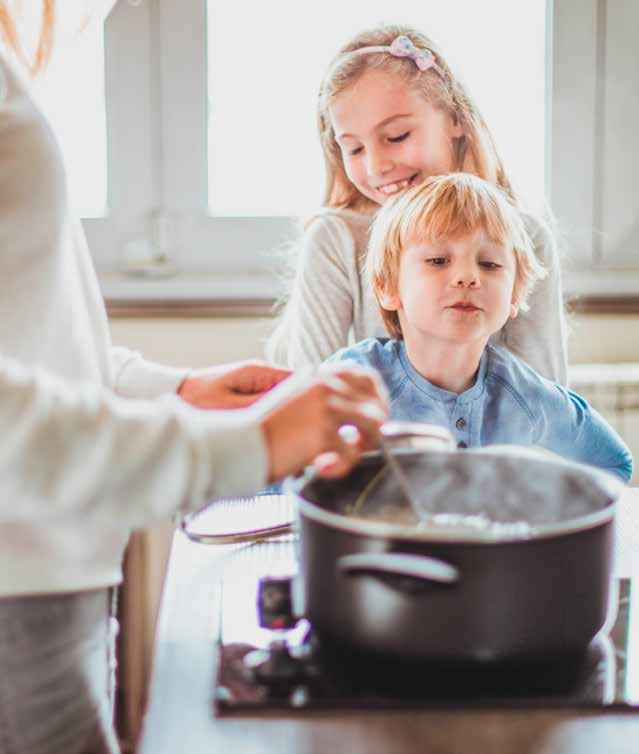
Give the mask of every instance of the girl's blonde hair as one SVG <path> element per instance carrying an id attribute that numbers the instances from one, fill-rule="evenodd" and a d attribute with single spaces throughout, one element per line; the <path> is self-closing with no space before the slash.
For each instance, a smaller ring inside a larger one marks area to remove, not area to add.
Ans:
<path id="1" fill-rule="evenodd" d="M 454 147 L 454 170 L 472 173 L 500 186 L 515 201 L 516 197 L 506 174 L 492 137 L 478 109 L 464 86 L 453 74 L 441 52 L 433 41 L 410 26 L 400 25 L 383 25 L 359 34 L 343 47 L 332 62 L 320 87 L 318 107 L 318 124 L 320 139 L 325 159 L 326 181 L 324 205 L 329 207 L 365 210 L 377 206 L 353 185 L 346 174 L 340 149 L 336 141 L 329 113 L 329 109 L 336 96 L 354 84 L 364 72 L 371 69 L 387 71 L 401 77 L 409 87 L 421 93 L 428 102 L 450 114 L 456 123 L 462 126 L 464 136 L 456 140 Z M 411 59 L 396 57 L 387 52 L 352 54 L 361 48 L 373 46 L 388 46 L 400 35 L 407 36 L 418 49 L 432 51 L 441 74 L 432 69 L 421 72 Z"/>
<path id="2" fill-rule="evenodd" d="M 366 263 L 368 276 L 378 299 L 381 292 L 396 293 L 397 289 L 401 253 L 410 242 L 435 242 L 447 239 L 456 239 L 482 228 L 495 243 L 505 244 L 514 250 L 516 262 L 516 271 L 513 295 L 515 303 L 524 311 L 528 310 L 527 299 L 536 281 L 545 277 L 547 272 L 536 256 L 520 212 L 502 190 L 491 183 L 468 173 L 453 173 L 432 178 L 393 197 L 383 205 L 373 221 Z M 402 333 L 397 312 L 384 309 L 380 304 L 382 318 L 391 337 L 402 338 Z"/>
<path id="3" fill-rule="evenodd" d="M 39 38 L 31 60 L 25 51 L 23 42 L 19 35 L 15 16 L 9 8 L 7 0 L 0 0 L 0 35 L 6 43 L 9 48 L 29 71 L 34 76 L 41 72 L 46 66 L 51 56 L 53 48 L 55 19 L 55 0 L 42 0 L 42 17 Z"/>

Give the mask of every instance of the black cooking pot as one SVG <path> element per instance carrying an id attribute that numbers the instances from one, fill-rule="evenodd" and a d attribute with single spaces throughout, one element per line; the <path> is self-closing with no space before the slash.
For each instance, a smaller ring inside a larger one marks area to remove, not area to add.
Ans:
<path id="1" fill-rule="evenodd" d="M 311 476 L 287 484 L 288 492 L 297 498 L 300 574 L 303 597 L 302 611 L 322 636 L 356 649 L 421 660 L 531 660 L 581 652 L 615 616 L 616 596 L 612 592 L 613 517 L 622 485 L 606 473 L 586 466 L 547 458 L 531 451 L 504 448 L 457 452 L 394 451 L 421 504 L 425 520 L 409 522 L 411 514 L 380 453 L 366 454 L 346 478 L 332 481 Z M 396 519 L 384 508 L 387 501 L 402 501 Z M 372 492 L 378 486 L 377 502 L 361 505 L 361 499 Z"/>

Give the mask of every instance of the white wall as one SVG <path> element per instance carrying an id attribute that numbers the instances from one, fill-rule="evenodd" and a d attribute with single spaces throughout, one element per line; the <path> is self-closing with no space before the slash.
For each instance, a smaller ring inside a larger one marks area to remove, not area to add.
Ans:
<path id="1" fill-rule="evenodd" d="M 263 357 L 263 344 L 275 321 L 269 318 L 116 318 L 111 320 L 112 335 L 115 343 L 142 351 L 147 358 L 174 365 L 200 366 L 246 358 Z M 612 362 L 639 362 L 639 315 L 578 315 L 570 318 L 569 354 L 571 363 Z"/>
<path id="2" fill-rule="evenodd" d="M 273 319 L 241 318 L 116 318 L 111 320 L 111 329 L 114 343 L 141 351 L 146 358 L 171 365 L 197 367 L 248 358 L 263 358 L 263 344 L 273 325 Z"/>
<path id="3" fill-rule="evenodd" d="M 569 318 L 570 333 L 569 344 L 569 360 L 571 364 L 590 363 L 639 362 L 639 315 L 580 315 Z"/>

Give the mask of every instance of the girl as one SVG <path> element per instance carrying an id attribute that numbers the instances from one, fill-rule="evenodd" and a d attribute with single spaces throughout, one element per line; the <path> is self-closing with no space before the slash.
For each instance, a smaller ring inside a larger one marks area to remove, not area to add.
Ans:
<path id="1" fill-rule="evenodd" d="M 363 264 L 370 224 L 377 208 L 391 196 L 435 174 L 457 171 L 473 173 L 501 187 L 515 204 L 519 202 L 501 162 L 489 130 L 465 87 L 453 74 L 441 52 L 429 38 L 408 26 L 383 26 L 360 34 L 344 46 L 330 65 L 320 89 L 318 112 L 319 133 L 325 160 L 327 180 L 323 211 L 307 225 L 301 246 L 296 274 L 285 310 L 266 350 L 272 358 L 293 367 L 319 363 L 347 344 L 350 334 L 357 341 L 370 336 L 384 336 L 385 330 L 372 291 L 363 276 Z M 524 214 L 526 228 L 533 241 L 536 257 L 550 273 L 533 294 L 528 312 L 505 326 L 490 342 L 507 347 L 547 378 L 566 384 L 565 326 L 561 295 L 560 273 L 555 244 L 548 228 L 535 217 Z"/>
<path id="2" fill-rule="evenodd" d="M 120 565 L 129 530 L 200 507 L 216 497 L 248 493 L 297 470 L 323 452 L 327 475 L 346 471 L 364 446 L 373 446 L 387 408 L 374 374 L 348 369 L 318 376 L 289 378 L 249 410 L 204 412 L 188 407 L 229 408 L 250 404 L 289 373 L 253 363 L 195 374 L 148 363 L 136 354 L 111 346 L 106 315 L 82 232 L 69 210 L 65 172 L 51 130 L 30 95 L 22 74 L 8 58 L 26 60 L 15 17 L 5 0 L 0 3 L 0 435 L 0 754 L 114 754 L 119 749 L 112 724 L 113 646 L 110 595 L 121 578 Z M 43 0 L 43 28 L 33 67 L 42 68 L 50 52 L 55 9 L 53 0 Z M 346 444 L 338 430 L 344 424 L 355 424 L 360 430 L 360 446 Z"/>

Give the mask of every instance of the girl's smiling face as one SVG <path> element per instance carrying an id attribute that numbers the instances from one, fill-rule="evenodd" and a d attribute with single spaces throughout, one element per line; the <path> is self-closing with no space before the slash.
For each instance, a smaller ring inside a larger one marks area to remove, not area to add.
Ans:
<path id="1" fill-rule="evenodd" d="M 336 96 L 329 110 L 335 137 L 340 148 L 345 170 L 349 179 L 362 194 L 377 204 L 382 204 L 392 195 L 433 175 L 445 174 L 454 171 L 453 152 L 453 140 L 464 135 L 461 127 L 455 124 L 450 114 L 434 107 L 418 91 L 412 90 L 400 76 L 383 71 L 372 69 L 365 72 L 354 85 Z"/>

